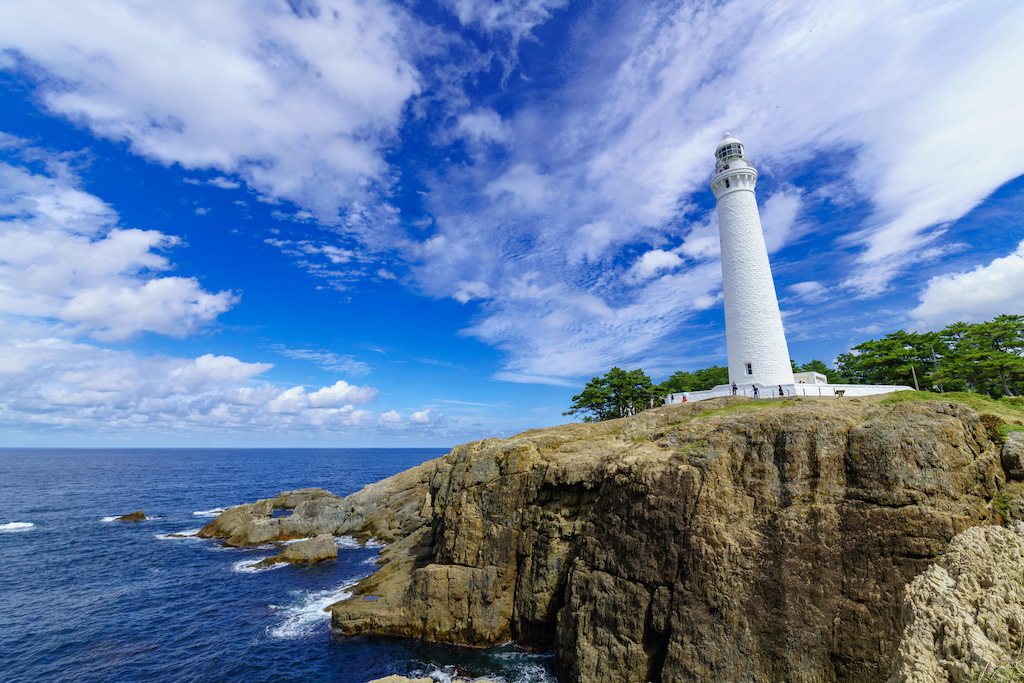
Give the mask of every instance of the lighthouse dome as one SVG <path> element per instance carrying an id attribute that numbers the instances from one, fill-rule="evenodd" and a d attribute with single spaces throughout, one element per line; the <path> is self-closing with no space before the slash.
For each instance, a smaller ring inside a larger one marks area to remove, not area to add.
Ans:
<path id="1" fill-rule="evenodd" d="M 724 138 L 717 147 L 715 152 L 716 164 L 723 164 L 735 159 L 740 159 L 744 158 L 743 144 L 737 139 L 731 136 L 730 132 L 726 131 Z"/>

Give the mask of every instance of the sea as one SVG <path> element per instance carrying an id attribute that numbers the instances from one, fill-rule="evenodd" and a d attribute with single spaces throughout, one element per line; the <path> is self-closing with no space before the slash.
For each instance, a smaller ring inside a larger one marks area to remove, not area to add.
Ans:
<path id="1" fill-rule="evenodd" d="M 507 683 L 554 683 L 551 654 L 520 651 L 509 644 L 489 649 L 458 648 L 414 640 L 335 634 L 324 607 L 347 596 L 354 583 L 375 570 L 381 546 L 339 537 L 338 561 L 306 566 L 280 564 L 258 572 L 248 566 L 281 550 L 279 545 L 235 550 L 193 535 L 224 508 L 304 487 L 320 487 L 342 495 L 447 452 L 437 449 L 0 449 L 0 680 L 9 683 L 50 681 L 279 682 L 325 681 L 359 683 L 394 674 L 440 681 L 484 679 Z M 147 520 L 128 524 L 113 518 L 140 509 Z"/>

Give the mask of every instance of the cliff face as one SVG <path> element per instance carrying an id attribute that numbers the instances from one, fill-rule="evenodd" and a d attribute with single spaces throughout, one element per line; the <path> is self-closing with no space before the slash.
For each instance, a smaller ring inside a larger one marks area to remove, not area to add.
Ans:
<path id="1" fill-rule="evenodd" d="M 975 412 L 961 405 L 940 402 L 875 405 L 859 399 L 760 404 L 733 398 L 652 409 L 635 417 L 595 424 L 575 424 L 459 446 L 431 466 L 428 495 L 420 488 L 400 495 L 423 501 L 398 539 L 383 552 L 384 567 L 357 586 L 355 596 L 332 607 L 334 627 L 346 633 L 369 632 L 479 645 L 514 639 L 523 645 L 556 648 L 559 675 L 566 681 L 886 681 L 901 632 L 900 609 L 905 585 L 941 555 L 954 535 L 972 526 L 997 522 L 989 502 L 1004 482 L 999 453 Z"/>
<path id="2" fill-rule="evenodd" d="M 1004 472 L 1024 474 L 1024 452 L 1013 438 L 1002 449 L 990 440 L 994 426 L 963 405 L 939 402 L 878 405 L 859 399 L 759 402 L 732 398 L 652 409 L 635 417 L 595 424 L 574 424 L 458 446 L 447 455 L 340 498 L 320 489 L 303 489 L 228 510 L 201 531 L 236 546 L 329 533 L 387 540 L 381 569 L 358 584 L 353 597 L 331 606 L 333 626 L 346 634 L 366 632 L 485 646 L 513 639 L 526 646 L 554 648 L 561 679 L 591 683 L 682 681 L 885 681 L 893 672 L 915 672 L 930 642 L 926 636 L 900 644 L 902 603 L 923 604 L 903 587 L 942 556 L 954 535 L 973 526 L 1024 515 L 1024 497 L 992 499 L 1004 485 Z M 930 633 L 916 610 L 907 607 L 910 629 Z M 273 517 L 282 507 L 293 511 L 289 516 Z"/>

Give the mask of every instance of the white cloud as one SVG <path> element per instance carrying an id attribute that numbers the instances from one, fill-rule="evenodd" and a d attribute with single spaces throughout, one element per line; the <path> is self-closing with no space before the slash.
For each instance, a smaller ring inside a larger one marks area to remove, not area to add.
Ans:
<path id="1" fill-rule="evenodd" d="M 677 254 L 660 250 L 652 250 L 643 254 L 630 269 L 629 276 L 636 281 L 645 280 L 665 272 L 674 270 L 683 264 L 683 259 Z"/>
<path id="2" fill-rule="evenodd" d="M 598 220 L 584 225 L 579 228 L 574 236 L 570 245 L 567 250 L 570 264 L 575 265 L 584 260 L 589 263 L 598 262 L 603 254 L 615 240 L 615 234 L 612 224 L 605 220 Z"/>
<path id="3" fill-rule="evenodd" d="M 330 387 L 325 387 L 309 395 L 309 405 L 316 408 L 333 407 L 339 407 L 345 405 L 360 405 L 372 402 L 377 399 L 379 392 L 376 388 L 367 386 L 357 387 L 340 380 Z"/>
<path id="4" fill-rule="evenodd" d="M 501 2 L 480 2 L 476 0 L 442 0 L 442 4 L 446 5 L 459 19 L 463 25 L 479 27 L 488 32 L 503 32 L 509 34 L 516 42 L 530 34 L 534 27 L 547 21 L 554 11 L 566 5 L 568 0 L 505 0 Z"/>
<path id="5" fill-rule="evenodd" d="M 494 199 L 506 192 L 515 199 L 518 206 L 529 211 L 534 211 L 544 208 L 553 198 L 554 194 L 549 185 L 549 181 L 533 166 L 521 163 L 515 165 L 499 178 L 489 183 L 483 188 L 483 192 Z"/>
<path id="6" fill-rule="evenodd" d="M 335 372 L 352 375 L 364 375 L 370 373 L 370 367 L 366 363 L 356 360 L 354 356 L 338 354 L 323 350 L 301 349 L 291 349 L 279 344 L 270 345 L 270 348 L 283 356 L 294 359 L 310 361 L 318 366 Z"/>
<path id="7" fill-rule="evenodd" d="M 409 421 L 413 424 L 430 424 L 430 416 L 431 410 L 425 410 L 413 412 Z"/>
<path id="8" fill-rule="evenodd" d="M 373 427 L 372 413 L 354 407 L 376 399 L 377 388 L 352 386 L 341 382 L 309 392 L 302 386 L 287 387 L 267 382 L 252 384 L 273 367 L 270 363 L 248 363 L 233 357 L 207 354 L 194 359 L 138 355 L 129 351 L 111 350 L 47 335 L 48 327 L 22 325 L 16 330 L 0 329 L 0 343 L 6 351 L 0 358 L 0 428 L 28 433 L 35 431 L 73 430 L 77 433 L 139 438 L 144 435 L 231 434 L 246 436 L 257 434 L 309 436 L 311 428 L 332 433 Z"/>
<path id="9" fill-rule="evenodd" d="M 117 215 L 98 198 L 76 188 L 77 179 L 53 159 L 54 176 L 35 175 L 25 169 L 0 163 L 0 218 L 0 262 L 0 313 L 59 320 L 72 325 L 77 332 L 107 341 L 123 341 L 143 331 L 178 337 L 190 335 L 212 322 L 239 300 L 232 292 L 206 292 L 195 277 L 157 277 L 153 273 L 171 268 L 167 259 L 156 251 L 178 245 L 178 238 L 153 231 L 117 228 Z"/>
<path id="10" fill-rule="evenodd" d="M 342 205 L 365 194 L 366 181 L 385 181 L 382 148 L 394 138 L 407 100 L 420 90 L 419 76 L 406 54 L 417 43 L 416 26 L 397 3 L 362 3 L 355 0 L 320 0 L 315 11 L 290 11 L 284 3 L 209 2 L 196 0 L 150 3 L 106 0 L 85 4 L 71 0 L 41 0 L 30 5 L 9 2 L 0 6 L 0 45 L 25 57 L 33 66 L 28 73 L 38 76 L 39 95 L 48 109 L 83 124 L 102 137 L 128 141 L 135 152 L 167 164 L 177 163 L 186 168 L 211 168 L 235 175 L 269 197 L 291 199 L 330 220 Z M 210 184 L 229 189 L 235 182 L 217 177 Z"/>
<path id="11" fill-rule="evenodd" d="M 819 282 L 815 281 L 805 281 L 792 284 L 787 289 L 795 295 L 799 300 L 811 303 L 819 302 L 828 297 L 828 289 Z"/>
<path id="12" fill-rule="evenodd" d="M 509 143 L 512 138 L 512 133 L 509 127 L 494 109 L 479 108 L 459 117 L 457 127 L 460 132 L 471 140 L 483 142 Z"/>
<path id="13" fill-rule="evenodd" d="M 451 297 L 464 304 L 472 299 L 481 298 L 487 298 L 491 293 L 490 289 L 486 283 L 478 281 L 461 281 L 457 283 L 457 290 Z"/>
<path id="14" fill-rule="evenodd" d="M 910 312 L 919 329 L 928 330 L 940 329 L 953 322 L 983 322 L 1002 314 L 1024 314 L 1024 242 L 1021 242 L 1015 251 L 1005 257 L 997 258 L 987 265 L 978 265 L 973 270 L 936 276 L 931 279 L 920 294 L 920 305 Z"/>
<path id="15" fill-rule="evenodd" d="M 227 189 L 227 190 L 240 188 L 241 184 L 238 182 L 234 181 L 222 176 L 218 176 L 207 181 L 207 184 L 223 189 Z"/>
<path id="16" fill-rule="evenodd" d="M 226 293 L 211 294 L 203 290 L 195 278 L 166 277 L 150 280 L 138 286 L 99 286 L 78 293 L 67 302 L 59 312 L 59 318 L 77 325 L 78 329 L 87 330 L 95 338 L 102 341 L 120 341 L 128 339 L 143 330 L 178 338 L 190 335 L 231 307 L 239 299 Z"/>
<path id="17" fill-rule="evenodd" d="M 759 210 L 766 246 L 769 254 L 774 254 L 790 243 L 795 235 L 795 227 L 796 218 L 802 204 L 802 200 L 799 191 L 790 190 L 777 192 L 769 197 Z"/>
<path id="18" fill-rule="evenodd" d="M 395 426 L 402 423 L 402 419 L 399 413 L 395 410 L 391 410 L 380 415 L 378 419 L 378 424 L 382 426 Z"/>

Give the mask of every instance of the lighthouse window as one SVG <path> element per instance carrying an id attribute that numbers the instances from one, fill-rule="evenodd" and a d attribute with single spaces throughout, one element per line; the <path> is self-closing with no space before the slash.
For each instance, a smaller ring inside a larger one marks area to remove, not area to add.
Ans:
<path id="1" fill-rule="evenodd" d="M 728 188 L 730 187 L 729 178 L 725 179 L 725 184 L 726 188 Z"/>
<path id="2" fill-rule="evenodd" d="M 746 373 L 747 375 L 751 375 L 753 374 L 752 369 L 752 364 L 750 363 L 745 363 L 745 367 Z"/>

